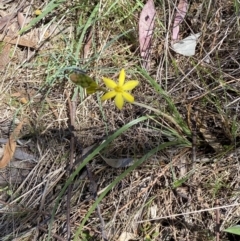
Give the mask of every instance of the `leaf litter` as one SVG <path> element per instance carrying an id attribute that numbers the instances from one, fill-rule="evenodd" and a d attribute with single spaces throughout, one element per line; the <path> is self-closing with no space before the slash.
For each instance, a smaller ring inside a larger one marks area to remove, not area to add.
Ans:
<path id="1" fill-rule="evenodd" d="M 20 122 L 11 134 L 8 141 L 7 142 L 4 149 L 3 155 L 0 161 L 0 168 L 2 168 L 6 167 L 14 155 L 16 147 L 16 142 L 21 130 L 24 123 L 24 121 L 23 121 L 21 122 Z"/>
<path id="2" fill-rule="evenodd" d="M 34 28 L 27 32 L 23 34 L 19 35 L 19 26 L 21 31 L 27 28 L 31 20 L 35 22 L 36 16 L 29 14 L 29 5 L 25 2 L 23 2 L 19 5 L 13 2 L 5 6 L 7 10 L 4 10 L 4 16 L 0 18 L 0 40 L 2 44 L 8 46 L 4 50 L 0 52 L 0 71 L 3 71 L 11 60 L 11 58 L 21 56 L 14 53 L 13 57 L 12 50 L 9 44 L 18 46 L 19 47 L 25 47 L 30 49 L 24 49 L 25 55 L 26 56 L 28 55 L 27 59 L 32 58 L 38 48 L 48 39 L 54 34 L 57 34 L 56 31 L 57 26 L 59 26 L 60 22 L 56 24 L 53 28 L 54 28 L 49 34 L 47 30 L 50 26 L 49 25 L 43 30 L 38 28 Z M 20 57 L 18 62 L 22 63 L 24 62 Z M 21 50 L 15 48 L 14 51 L 21 52 Z M 58 4 L 54 5 L 54 7 L 59 6 L 59 2 Z M 41 32 L 43 32 L 43 36 L 41 36 Z M 22 57 L 24 55 L 21 53 Z"/>
<path id="3" fill-rule="evenodd" d="M 214 206 L 216 197 L 221 197 L 221 202 L 237 202 L 239 146 L 229 154 L 216 156 L 211 151 L 209 156 L 204 156 L 206 149 L 198 149 L 193 177 L 186 178 L 182 176 L 183 164 L 187 172 L 191 162 L 191 151 L 186 148 L 184 156 L 178 147 L 163 153 L 159 153 L 141 166 L 118 184 L 100 204 L 110 240 L 116 240 L 125 232 L 136 235 L 136 240 L 142 240 L 147 234 L 150 239 L 168 240 L 194 240 L 199 234 L 203 241 L 214 235 L 214 214 L 207 210 L 202 213 L 194 213 L 189 215 L 188 212 Z M 68 117 L 63 92 L 70 90 L 69 85 L 64 85 L 63 91 L 59 85 L 55 85 L 49 96 L 51 104 L 44 102 L 44 108 L 39 108 L 36 102 L 28 102 L 31 107 L 31 113 L 26 107 L 22 108 L 34 121 L 34 125 L 40 133 L 46 133 L 45 137 L 38 134 L 36 145 L 41 155 L 36 165 L 32 169 L 31 173 L 23 179 L 16 187 L 11 186 L 17 192 L 9 199 L 3 199 L 9 203 L 13 202 L 14 207 L 23 206 L 32 210 L 19 217 L 4 213 L 1 218 L 3 225 L 5 220 L 14 220 L 14 228 L 7 222 L 2 232 L 14 235 L 17 229 L 19 239 L 23 238 L 26 228 L 29 227 L 29 239 L 35 230 L 43 240 L 47 240 L 48 220 L 54 202 L 65 181 L 65 156 L 68 160 L 69 142 L 69 137 L 65 128 Z M 217 76 L 216 67 L 203 65 L 208 74 L 201 72 L 201 64 L 196 72 L 191 63 L 183 55 L 171 58 L 165 53 L 160 53 L 162 63 L 156 64 L 150 61 L 154 68 L 150 69 L 153 76 L 166 90 L 173 89 L 173 94 L 169 93 L 184 117 L 185 113 L 184 107 L 188 98 L 199 98 L 199 94 L 208 98 L 216 98 L 219 93 L 225 93 L 233 101 L 238 83 L 236 79 L 239 74 L 238 69 L 233 65 L 232 58 L 237 61 L 238 51 L 233 41 L 234 50 L 229 58 L 225 57 L 215 58 L 223 68 L 223 76 Z M 154 122 L 150 122 L 146 129 L 146 123 L 129 131 L 109 146 L 107 156 L 135 156 L 130 151 L 138 152 L 147 151 L 167 139 Z M 104 134 L 105 124 L 102 120 L 102 116 L 98 109 L 98 103 L 95 98 L 89 97 L 77 106 L 77 122 L 79 126 L 79 138 L 82 150 L 101 139 Z M 78 179 L 74 181 L 74 189 L 71 201 L 71 229 L 75 232 L 92 201 L 89 197 L 88 180 L 83 179 L 81 172 Z M 111 45 L 111 50 L 105 49 L 97 63 L 102 68 L 95 68 L 95 63 L 91 67 L 94 73 L 100 78 L 108 66 L 112 66 L 112 57 L 116 60 L 114 68 L 120 68 L 124 64 L 129 65 L 124 54 L 123 47 L 120 40 L 116 45 Z M 122 173 L 122 169 L 107 167 L 100 157 L 96 157 L 90 164 L 91 171 L 97 176 L 98 189 L 103 190 L 115 178 Z M 108 125 L 109 131 L 114 131 L 127 122 L 140 114 L 152 114 L 141 109 L 129 108 L 120 113 L 114 113 L 109 106 L 103 108 L 106 115 L 106 120 L 110 119 Z M 165 109 L 166 105 L 162 98 L 158 95 L 145 83 L 146 79 L 137 75 L 131 66 L 132 73 L 141 78 L 142 84 L 141 91 L 135 95 L 150 105 Z M 64 195 L 52 229 L 53 235 L 58 234 L 64 236 L 66 232 L 61 228 L 66 225 L 66 199 Z M 21 84 L 34 89 L 41 89 L 45 75 L 41 75 L 39 80 L 35 79 L 39 74 L 39 70 L 33 72 L 29 82 L 29 76 L 13 83 L 14 88 L 20 88 Z M 93 213 L 88 224 L 84 229 L 85 233 L 95 240 L 101 240 L 99 218 Z M 224 222 L 232 222 L 239 210 L 230 211 L 227 207 L 221 215 Z M 100 20 L 98 26 L 100 34 L 98 37 L 101 44 L 106 42 L 104 31 L 111 34 L 111 26 L 103 27 Z M 196 101 L 190 104 L 201 105 L 201 101 L 205 103 L 208 109 L 215 109 L 208 100 L 202 97 L 200 102 Z M 184 190 L 184 195 L 178 191 L 172 190 L 171 184 L 175 180 Z M 225 78 L 233 82 L 227 86 L 235 90 L 230 94 L 225 88 Z M 210 147 L 205 137 L 201 135 L 205 140 L 199 139 L 202 148 Z M 147 221 L 141 225 L 139 222 L 150 218 L 160 218 L 159 221 Z M 158 9 L 160 16 L 164 10 L 168 14 L 171 9 Z M 155 37 L 167 42 L 164 34 Z M 230 116 L 237 103 L 227 111 Z M 171 67 L 175 60 L 178 73 Z M 204 41 L 209 41 L 211 34 L 206 34 Z M 162 78 L 158 78 L 156 71 L 158 67 Z M 217 41 L 221 42 L 221 34 L 230 34 L 222 31 Z M 209 30 L 215 26 L 209 20 Z M 208 51 L 208 42 L 204 42 L 204 48 Z M 93 45 L 87 55 L 90 59 Z M 175 83 L 179 83 L 178 89 L 172 87 Z M 225 184 L 231 182 L 231 187 L 226 188 Z M 35 221 L 36 211 L 40 221 Z M 211 57 L 214 59 L 214 55 L 220 52 L 213 52 Z M 180 215 L 176 218 L 170 216 L 175 214 Z M 221 79 L 222 83 L 217 83 L 216 79 Z M 212 86 L 217 85 L 217 93 Z M 194 32 L 198 33 L 199 29 L 195 27 Z M 164 62 L 172 63 L 165 67 Z M 224 42 L 221 50 L 227 46 Z M 210 124 L 216 124 L 216 118 Z M 237 39 L 231 32 L 232 39 Z M 60 60 L 67 58 L 67 53 Z M 50 113 L 55 107 L 55 114 Z M 212 186 L 220 189 L 214 191 Z M 158 58 L 155 53 L 151 57 Z M 134 67 L 137 62 L 131 62 Z M 205 122 L 208 116 L 204 114 Z M 39 202 L 42 208 L 39 212 Z M 136 213 L 140 213 L 136 220 Z M 41 226 L 41 233 L 37 228 Z M 225 105 L 229 102 L 224 100 Z M 215 79 L 211 78 L 214 74 Z"/>

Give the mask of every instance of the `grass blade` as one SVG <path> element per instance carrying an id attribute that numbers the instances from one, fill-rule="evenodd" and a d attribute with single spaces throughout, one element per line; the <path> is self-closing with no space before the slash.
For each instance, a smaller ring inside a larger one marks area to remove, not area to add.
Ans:
<path id="1" fill-rule="evenodd" d="M 233 234 L 240 235 L 240 225 L 235 225 L 237 226 L 230 227 L 224 230 L 226 232 Z"/>

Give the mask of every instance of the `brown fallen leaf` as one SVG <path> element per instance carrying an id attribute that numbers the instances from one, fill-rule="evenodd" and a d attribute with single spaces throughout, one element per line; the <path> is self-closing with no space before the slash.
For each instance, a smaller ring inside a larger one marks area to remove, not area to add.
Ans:
<path id="1" fill-rule="evenodd" d="M 28 39 L 23 36 L 19 37 L 19 38 L 16 36 L 10 37 L 12 36 L 5 36 L 3 40 L 1 40 L 7 43 L 20 45 L 19 46 L 29 47 L 32 48 L 36 48 L 37 44 L 32 41 Z M 1 39 L 1 34 L 0 37 Z"/>
<path id="2" fill-rule="evenodd" d="M 23 27 L 25 23 L 25 18 L 22 12 L 18 12 L 17 17 L 18 23 L 21 29 L 22 27 L 23 29 Z"/>
<path id="3" fill-rule="evenodd" d="M 4 70 L 5 66 L 6 67 L 10 60 L 10 52 L 11 46 L 10 44 L 6 44 L 2 49 L 0 53 L 0 71 Z"/>
<path id="4" fill-rule="evenodd" d="M 23 147 L 16 147 L 15 152 L 13 158 L 16 159 L 23 161 L 23 160 L 26 161 L 26 160 L 28 161 L 32 160 L 30 161 L 34 161 L 38 158 L 36 156 L 32 154 L 25 151 Z M 8 139 L 2 138 L 0 138 L 0 144 L 6 144 L 8 141 Z M 4 147 L 0 147 L 0 156 L 3 156 L 4 151 Z M 11 161 L 10 166 L 14 166 L 13 163 L 21 163 L 23 162 L 15 161 Z M 21 166 L 21 165 L 22 164 L 18 165 Z"/>
<path id="5" fill-rule="evenodd" d="M 129 166 L 133 165 L 134 161 L 132 158 L 107 158 L 103 156 L 99 153 L 103 160 L 110 166 L 114 168 L 120 168 Z"/>
<path id="6" fill-rule="evenodd" d="M 92 27 L 86 39 L 86 42 L 84 46 L 83 57 L 85 59 L 87 58 L 90 51 L 90 49 L 92 45 L 93 29 Z"/>
<path id="7" fill-rule="evenodd" d="M 36 156 L 32 155 L 33 154 L 28 153 L 24 150 L 21 148 L 19 148 L 17 147 L 14 154 L 14 158 L 20 160 L 31 160 L 35 161 L 36 160 Z M 11 161 L 11 167 L 12 165 L 13 161 L 12 163 Z"/>
<path id="8" fill-rule="evenodd" d="M 175 14 L 173 27 L 172 34 L 172 41 L 175 41 L 179 39 L 179 26 L 184 19 L 188 9 L 188 1 L 186 0 L 180 0 L 178 6 L 176 10 L 176 14 Z"/>
<path id="9" fill-rule="evenodd" d="M 142 59 L 143 57 L 144 64 L 143 62 L 143 67 L 147 69 L 147 68 L 149 64 L 150 51 L 152 35 L 153 35 L 154 21 L 156 11 L 155 9 L 153 0 L 148 0 L 146 4 L 144 6 L 141 12 L 139 20 L 139 36 L 140 52 Z"/>
<path id="10" fill-rule="evenodd" d="M 3 155 L 0 161 L 0 168 L 3 168 L 9 163 L 13 156 L 16 148 L 16 140 L 22 128 L 24 121 L 23 121 L 18 124 L 18 125 L 14 130 L 10 136 L 8 140 L 8 141 L 5 146 Z"/>

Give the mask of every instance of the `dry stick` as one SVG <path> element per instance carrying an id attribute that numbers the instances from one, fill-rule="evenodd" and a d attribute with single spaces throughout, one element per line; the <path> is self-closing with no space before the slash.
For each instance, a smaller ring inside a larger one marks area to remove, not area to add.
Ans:
<path id="1" fill-rule="evenodd" d="M 192 120 L 192 161 L 194 164 L 195 165 L 196 161 L 196 157 L 197 141 L 197 126 L 196 121 L 197 123 L 196 118 L 197 118 L 196 115 L 197 114 L 195 114 Z"/>
<path id="2" fill-rule="evenodd" d="M 216 241 L 219 241 L 220 233 L 220 217 L 219 212 L 220 214 L 219 209 L 217 209 L 215 210 L 216 218 L 216 225 L 215 229 L 216 237 Z M 216 200 L 216 207 L 219 206 L 219 200 Z"/>
<path id="3" fill-rule="evenodd" d="M 193 104 L 189 104 L 187 107 L 187 118 L 189 129 L 191 130 L 192 136 L 192 160 L 193 168 L 195 168 L 196 157 L 196 153 L 197 137 L 197 130 L 196 119 L 196 115 L 192 116 L 194 117 L 191 116 Z"/>
<path id="4" fill-rule="evenodd" d="M 106 233 L 105 224 L 104 219 L 103 219 L 101 214 L 101 210 L 99 206 L 99 203 L 97 206 L 97 211 L 99 218 L 101 222 L 101 229 L 102 237 L 104 241 L 108 241 Z"/>
<path id="5" fill-rule="evenodd" d="M 76 99 L 72 101 L 70 99 L 68 92 L 66 92 L 69 108 L 69 115 L 70 121 L 69 128 L 71 133 L 70 146 L 70 152 L 69 165 L 67 169 L 68 170 L 68 174 L 70 177 L 73 167 L 73 161 L 75 149 L 75 134 L 74 136 L 75 124 L 76 106 Z M 71 183 L 68 187 L 67 200 L 67 215 L 66 213 L 67 219 L 67 240 L 71 241 L 71 236 L 70 217 L 70 205 L 72 189 L 72 185 Z M 76 95 L 77 97 L 77 94 Z"/>
<path id="6" fill-rule="evenodd" d="M 220 206 L 204 209 L 196 210 L 188 212 L 182 212 L 177 214 L 173 214 L 165 216 L 157 217 L 151 219 L 147 219 L 135 222 L 138 223 L 143 223 L 147 222 L 156 221 L 164 219 L 173 218 L 181 216 L 186 215 L 198 214 L 199 213 L 211 211 L 224 208 L 236 207 L 236 206 L 240 207 L 240 203 L 236 203 L 232 204 Z"/>

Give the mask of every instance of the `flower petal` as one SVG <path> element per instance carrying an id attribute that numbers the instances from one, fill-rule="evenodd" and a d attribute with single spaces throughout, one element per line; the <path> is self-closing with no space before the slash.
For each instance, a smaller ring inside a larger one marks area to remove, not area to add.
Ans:
<path id="1" fill-rule="evenodd" d="M 120 86 L 124 86 L 123 85 L 125 81 L 125 71 L 123 68 L 120 72 L 119 77 L 119 81 L 118 85 Z"/>
<path id="2" fill-rule="evenodd" d="M 122 95 L 125 100 L 131 103 L 135 102 L 134 101 L 134 97 L 130 94 L 127 92 L 123 92 Z"/>
<path id="3" fill-rule="evenodd" d="M 135 80 L 130 80 L 132 81 L 128 81 L 128 82 L 124 84 L 122 88 L 124 89 L 122 90 L 131 90 L 135 88 L 139 83 L 139 81 Z"/>
<path id="4" fill-rule="evenodd" d="M 117 93 L 115 91 L 112 91 L 108 92 L 101 97 L 101 99 L 102 101 L 113 98 L 115 96 L 116 96 Z"/>
<path id="5" fill-rule="evenodd" d="M 103 80 L 106 86 L 110 89 L 114 89 L 117 85 L 114 81 L 108 78 L 103 77 Z"/>
<path id="6" fill-rule="evenodd" d="M 124 100 L 122 94 L 117 94 L 115 98 L 115 105 L 121 110 L 123 106 L 124 102 Z"/>

